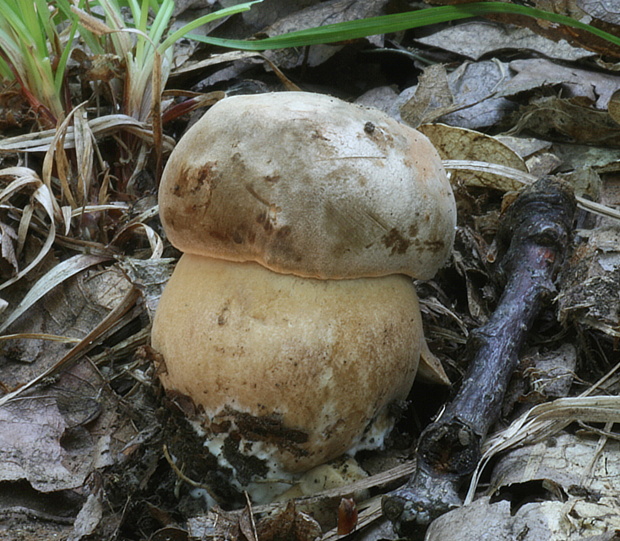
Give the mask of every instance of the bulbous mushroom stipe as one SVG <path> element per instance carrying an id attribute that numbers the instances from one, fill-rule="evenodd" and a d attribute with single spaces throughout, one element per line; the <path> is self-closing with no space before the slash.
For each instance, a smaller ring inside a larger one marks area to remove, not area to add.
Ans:
<path id="1" fill-rule="evenodd" d="M 258 479 L 290 477 L 343 454 L 381 446 L 393 423 L 392 406 L 407 397 L 417 370 L 424 341 L 416 293 L 411 278 L 430 279 L 449 255 L 453 243 L 456 217 L 454 197 L 437 152 L 423 135 L 380 112 L 323 95 L 299 92 L 229 97 L 216 104 L 180 139 L 165 168 L 159 193 L 160 215 L 170 242 L 184 253 L 162 295 L 153 326 L 152 345 L 165 359 L 160 378 L 165 389 L 190 397 L 200 412 L 191 422 L 204 435 L 206 447 L 236 473 L 238 485 L 251 491 Z"/>

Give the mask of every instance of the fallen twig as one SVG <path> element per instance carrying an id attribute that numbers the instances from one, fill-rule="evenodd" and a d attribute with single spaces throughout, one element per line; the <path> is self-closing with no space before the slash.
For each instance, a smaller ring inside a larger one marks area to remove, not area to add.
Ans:
<path id="1" fill-rule="evenodd" d="M 555 290 L 553 280 L 567 250 L 576 203 L 571 189 L 561 181 L 548 177 L 528 186 L 507 212 L 497 237 L 500 247 L 508 247 L 501 259 L 501 270 L 507 275 L 507 284 L 496 310 L 488 322 L 471 335 L 478 350 L 459 392 L 437 421 L 428 426 L 420 437 L 417 450 L 417 468 L 407 485 L 383 497 L 383 511 L 399 533 L 407 535 L 418 532 L 439 516 L 463 504 L 458 492 L 465 478 L 471 475 L 480 460 L 482 440 L 498 417 L 508 382 L 517 364 L 519 352 L 544 300 Z"/>

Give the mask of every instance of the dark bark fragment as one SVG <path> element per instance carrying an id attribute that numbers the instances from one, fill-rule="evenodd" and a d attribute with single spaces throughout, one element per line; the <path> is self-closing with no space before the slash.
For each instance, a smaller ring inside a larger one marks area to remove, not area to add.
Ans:
<path id="1" fill-rule="evenodd" d="M 500 270 L 508 280 L 497 308 L 487 323 L 472 335 L 477 352 L 458 393 L 437 421 L 428 426 L 421 435 L 418 445 L 416 470 L 408 484 L 383 497 L 383 511 L 401 535 L 412 535 L 420 532 L 435 518 L 462 504 L 458 491 L 463 482 L 474 470 L 480 458 L 480 446 L 490 427 L 499 417 L 502 401 L 510 378 L 518 362 L 518 356 L 528 333 L 543 303 L 555 290 L 553 281 L 569 246 L 576 204 L 571 188 L 553 177 L 546 177 L 526 188 L 508 210 L 502 222 L 497 238 L 500 249 Z"/>

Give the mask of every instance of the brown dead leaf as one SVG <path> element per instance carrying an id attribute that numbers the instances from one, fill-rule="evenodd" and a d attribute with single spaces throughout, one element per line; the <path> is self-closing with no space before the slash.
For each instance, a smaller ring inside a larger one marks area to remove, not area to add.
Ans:
<path id="1" fill-rule="evenodd" d="M 290 500 L 285 509 L 273 516 L 267 517 L 261 520 L 257 526 L 260 541 L 315 541 L 321 537 L 322 533 L 320 526 L 311 516 L 305 513 L 298 511 L 293 500 Z"/>
<path id="2" fill-rule="evenodd" d="M 441 116 L 454 110 L 454 97 L 449 86 L 447 73 L 444 64 L 434 64 L 424 69 L 418 80 L 414 95 L 405 102 L 400 108 L 400 114 L 402 121 L 415 128 L 422 124 L 431 122 Z"/>
<path id="3" fill-rule="evenodd" d="M 620 125 L 620 89 L 614 92 L 610 98 L 608 105 L 608 111 L 610 116 L 616 123 Z"/>
<path id="4" fill-rule="evenodd" d="M 123 77 L 124 70 L 121 58 L 116 55 L 110 54 L 99 54 L 91 57 L 84 61 L 84 80 L 89 81 L 109 82 L 113 79 Z"/>
<path id="5" fill-rule="evenodd" d="M 249 497 L 246 492 L 246 498 L 247 502 L 239 517 L 239 527 L 243 535 L 247 541 L 259 541 L 256 529 L 256 525 L 254 519 L 252 507 Z"/>
<path id="6" fill-rule="evenodd" d="M 456 103 L 462 107 L 458 110 L 441 117 L 441 122 L 465 128 L 478 129 L 498 124 L 511 111 L 515 109 L 515 105 L 501 96 L 496 95 L 498 91 L 511 77 L 507 64 L 495 60 L 472 63 L 465 63 L 449 75 L 450 85 Z"/>
<path id="7" fill-rule="evenodd" d="M 577 361 L 577 350 L 571 343 L 566 343 L 556 350 L 543 353 L 536 353 L 525 357 L 521 363 L 526 365 L 524 372 L 524 378 L 528 384 L 528 395 L 524 398 L 530 403 L 542 402 L 546 400 L 568 396 L 574 378 Z"/>
<path id="8" fill-rule="evenodd" d="M 620 26 L 620 6 L 616 0 L 576 0 L 577 6 L 593 18 L 615 25 Z"/>
<path id="9" fill-rule="evenodd" d="M 502 97 L 495 96 L 497 92 L 510 78 L 510 72 L 507 65 L 499 61 L 484 61 L 473 63 L 465 62 L 448 75 L 449 91 L 442 82 L 423 81 L 431 88 L 420 88 L 424 122 L 439 120 L 444 123 L 470 129 L 479 129 L 497 124 L 511 111 L 517 108 L 515 104 Z M 417 94 L 419 86 L 402 91 L 399 101 L 406 102 L 404 114 L 413 116 L 417 121 L 419 116 L 415 102 L 419 100 Z M 441 88 L 441 93 L 436 96 L 432 93 Z M 414 98 L 410 99 L 414 89 L 416 93 Z M 406 108 L 411 108 L 415 113 L 410 113 Z M 432 75 L 439 68 L 432 68 Z M 426 97 L 430 92 L 431 98 Z M 401 105 L 401 117 L 403 113 Z"/>
<path id="10" fill-rule="evenodd" d="M 611 57 L 620 58 L 620 47 L 594 35 L 588 31 L 556 24 L 524 15 L 508 14 L 487 14 L 485 18 L 503 23 L 531 29 L 535 33 L 555 41 L 565 40 L 575 46 L 584 48 Z M 583 18 L 584 13 L 578 4 L 579 0 L 535 0 L 528 4 L 535 8 L 568 16 L 579 20 Z M 605 19 L 616 20 L 613 14 L 617 12 L 615 0 L 584 0 L 586 9 L 592 9 L 587 4 L 591 2 L 593 6 L 599 4 L 596 9 L 605 16 Z M 616 25 L 601 19 L 595 18 L 590 24 L 606 31 L 617 36 L 620 31 Z M 469 2 L 471 0 L 428 0 L 428 3 L 435 5 L 456 5 Z"/>
<path id="11" fill-rule="evenodd" d="M 521 108 L 518 113 L 519 118 L 514 131 L 521 132 L 526 131 L 551 140 L 558 139 L 573 143 L 606 145 L 613 147 L 620 147 L 620 128 L 607 112 L 595 110 L 581 98 L 574 98 L 566 99 L 554 97 L 545 97 L 534 100 L 528 105 Z"/>
<path id="12" fill-rule="evenodd" d="M 503 143 L 514 151 L 525 160 L 534 156 L 540 152 L 548 151 L 553 146 L 551 142 L 535 138 L 520 137 L 516 137 L 508 135 L 499 135 L 495 138 Z"/>
<path id="13" fill-rule="evenodd" d="M 565 40 L 574 45 L 605 55 L 620 58 L 620 47 L 609 42 L 585 30 L 565 26 L 524 16 L 519 16 L 504 14 L 489 15 L 490 19 L 526 27 L 543 36 L 554 41 Z M 567 16 L 577 20 L 583 19 L 585 15 L 576 0 L 565 0 L 561 1 L 549 0 L 536 0 L 532 3 L 533 7 Z M 619 31 L 617 26 L 600 19 L 595 18 L 588 23 L 613 35 L 618 35 Z M 603 8 L 600 12 L 604 13 L 608 11 Z M 597 0 L 597 4 L 601 5 L 603 3 Z M 615 0 L 603 0 L 606 2 Z"/>
<path id="14" fill-rule="evenodd" d="M 507 146 L 493 137 L 471 130 L 449 126 L 442 124 L 426 124 L 419 127 L 420 131 L 426 135 L 437 149 L 442 159 L 459 160 L 468 160 L 492 163 L 513 168 L 522 171 L 527 171 L 526 165 L 520 156 Z M 467 177 L 459 176 L 466 185 L 487 187 L 503 191 L 512 191 L 520 189 L 522 184 L 510 179 L 486 173 L 471 173 Z"/>
<path id="15" fill-rule="evenodd" d="M 23 400 L 18 402 L 0 407 L 0 469 L 0 481 L 12 481 L 27 480 L 32 487 L 41 492 L 50 492 L 82 486 L 84 478 L 75 478 L 63 463 L 66 453 L 60 443 L 61 438 L 66 428 L 66 424 L 54 401 Z"/>
<path id="16" fill-rule="evenodd" d="M 100 321 L 109 308 L 120 299 L 130 285 L 119 270 L 96 271 L 91 273 L 83 271 L 106 260 L 99 256 L 77 255 L 55 266 L 35 284 L 31 286 L 28 293 L 7 317 L 0 328 L 4 331 L 10 327 L 13 333 L 42 333 L 81 338 Z M 10 373 L 15 378 L 5 382 L 12 386 L 19 385 L 32 376 L 21 372 L 25 367 L 22 363 L 41 361 L 48 363 L 60 357 L 66 350 L 65 346 L 56 342 L 35 343 L 25 340 L 14 340 L 5 346 L 4 351 L 0 356 L 10 362 L 19 361 L 23 365 Z M 35 370 L 43 371 L 38 365 Z M 43 303 L 36 304 L 43 298 Z"/>
<path id="17" fill-rule="evenodd" d="M 171 275 L 177 260 L 171 258 L 153 259 L 145 260 L 126 257 L 120 263 L 121 268 L 128 278 L 140 291 L 143 297 L 149 318 L 152 320 L 164 287 Z"/>
<path id="18" fill-rule="evenodd" d="M 17 273 L 19 266 L 15 253 L 14 242 L 18 237 L 18 236 L 14 229 L 8 225 L 0 222 L 0 257 L 10 264 L 13 270 Z"/>
<path id="19" fill-rule="evenodd" d="M 612 95 L 616 92 L 620 92 L 620 76 L 576 68 L 572 66 L 564 66 L 545 59 L 538 58 L 532 59 L 515 60 L 509 63 L 510 69 L 517 74 L 504 84 L 499 92 L 501 96 L 512 96 L 520 92 L 527 91 L 537 88 L 553 85 L 560 85 L 561 93 L 563 98 L 576 97 L 583 97 L 591 101 L 597 109 L 604 110 L 608 108 Z"/>
<path id="20" fill-rule="evenodd" d="M 468 57 L 473 60 L 479 60 L 482 56 L 491 55 L 497 56 L 506 51 L 531 51 L 549 58 L 554 58 L 566 61 L 574 61 L 593 56 L 592 52 L 570 45 L 565 41 L 555 42 L 547 39 L 526 28 L 521 28 L 509 25 L 502 25 L 489 21 L 467 21 L 434 33 L 424 37 L 416 38 L 416 41 L 425 45 L 435 47 Z"/>
<path id="21" fill-rule="evenodd" d="M 563 144 L 554 143 L 554 152 L 561 158 L 563 166 L 562 167 L 564 171 L 584 169 L 588 168 L 600 174 L 609 173 L 615 173 L 620 171 L 620 149 L 599 147 L 588 145 L 580 145 L 567 143 Z"/>
<path id="22" fill-rule="evenodd" d="M 79 512 L 74 523 L 74 529 L 67 541 L 79 541 L 94 534 L 103 516 L 103 512 L 102 493 L 99 491 L 96 493 L 89 494 L 86 501 Z"/>
<path id="23" fill-rule="evenodd" d="M 3 88 L 0 92 L 0 133 L 6 133 L 15 128 L 21 128 L 31 115 L 32 113 L 26 99 L 21 92 L 16 91 L 12 89 Z"/>
<path id="24" fill-rule="evenodd" d="M 88 204 L 91 199 L 91 190 L 94 183 L 94 171 L 93 167 L 94 147 L 94 137 L 88 123 L 85 109 L 80 105 L 75 111 L 73 119 L 77 168 L 76 175 L 75 198 L 80 207 Z"/>
<path id="25" fill-rule="evenodd" d="M 615 496 L 620 488 L 620 472 L 615 468 L 610 469 L 608 465 L 614 462 L 614 458 L 620 450 L 620 443 L 616 441 L 609 441 L 601 453 L 597 452 L 598 442 L 591 438 L 579 438 L 572 434 L 561 433 L 552 441 L 547 441 L 513 450 L 502 457 L 494 469 L 491 480 L 491 490 L 496 491 L 503 487 L 536 480 L 549 480 L 562 487 L 565 492 L 577 494 L 579 487 L 586 488 L 596 494 L 599 498 Z M 615 519 L 620 526 L 620 515 L 616 515 Z M 620 505 L 616 503 L 620 512 Z"/>
<path id="26" fill-rule="evenodd" d="M 602 227 L 583 233 L 589 237 L 588 244 L 576 251 L 564 273 L 564 283 L 558 299 L 559 314 L 562 321 L 576 319 L 582 324 L 599 329 L 615 337 L 620 337 L 620 333 L 617 329 L 620 325 L 620 299 L 617 293 L 620 289 L 620 229 L 616 226 L 612 226 Z"/>
<path id="27" fill-rule="evenodd" d="M 135 433 L 135 429 L 118 417 L 118 402 L 104 385 L 99 374 L 90 363 L 84 362 L 32 389 L 18 400 L 1 404 L 0 409 L 0 499 L 0 512 L 4 511 L 4 506 L 17 506 L 23 515 L 48 520 L 66 520 L 72 522 L 77 514 L 73 539 L 80 539 L 79 532 L 86 534 L 96 527 L 101 517 L 101 498 L 95 498 L 93 493 L 84 503 L 84 490 L 86 481 L 96 469 L 115 464 L 119 459 L 123 438 Z M 61 510 L 49 505 L 50 495 L 56 503 L 75 492 L 70 509 L 66 509 L 57 517 Z M 14 486 L 9 495 L 5 494 L 8 486 Z"/>
<path id="28" fill-rule="evenodd" d="M 96 35 L 107 35 L 115 31 L 99 19 L 75 6 L 71 6 L 71 11 L 78 16 L 79 19 L 82 26 Z"/>
<path id="29" fill-rule="evenodd" d="M 517 537 L 524 540 L 577 541 L 585 537 L 611 541 L 620 527 L 620 507 L 616 498 L 620 476 L 615 466 L 620 443 L 609 440 L 602 448 L 596 440 L 577 437 L 573 434 L 562 433 L 537 444 L 513 450 L 500 459 L 493 473 L 489 494 L 461 508 L 446 514 L 432 523 L 425 539 L 432 541 L 454 541 L 464 539 L 480 539 L 486 537 L 501 541 L 511 541 Z"/>
<path id="30" fill-rule="evenodd" d="M 482 539 L 486 537 L 495 541 L 513 541 L 517 538 L 523 541 L 576 541 L 584 537 L 568 537 L 564 531 L 552 531 L 552 525 L 557 524 L 561 519 L 559 515 L 563 507 L 561 502 L 545 502 L 537 504 L 533 508 L 528 506 L 521 507 L 518 513 L 511 513 L 511 503 L 505 500 L 494 501 L 488 496 L 484 496 L 474 502 L 440 517 L 431 524 L 425 537 L 426 541 L 460 541 L 464 539 Z M 613 537 L 597 538 L 611 541 Z"/>

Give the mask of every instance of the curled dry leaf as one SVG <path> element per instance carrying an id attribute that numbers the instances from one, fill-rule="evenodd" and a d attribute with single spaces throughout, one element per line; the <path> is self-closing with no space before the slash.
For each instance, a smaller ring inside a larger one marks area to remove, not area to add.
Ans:
<path id="1" fill-rule="evenodd" d="M 505 116 L 516 108 L 515 104 L 499 95 L 498 90 L 510 79 L 511 75 L 507 65 L 496 59 L 468 64 L 464 64 L 455 70 L 450 77 L 450 83 L 454 94 L 458 97 L 457 102 L 464 106 L 460 109 L 447 114 L 441 118 L 442 122 L 466 128 L 479 129 L 499 124 Z"/>
<path id="2" fill-rule="evenodd" d="M 490 535 L 496 540 L 515 540 L 515 532 L 520 532 L 519 539 L 529 540 L 574 541 L 584 539 L 584 532 L 599 539 L 611 539 L 620 527 L 620 507 L 617 496 L 620 486 L 620 471 L 615 466 L 620 448 L 619 441 L 610 441 L 601 449 L 596 440 L 565 433 L 533 445 L 513 450 L 501 458 L 494 469 L 488 494 L 493 495 L 491 499 L 487 496 L 439 518 L 431 525 L 426 538 L 430 541 L 456 541 L 464 538 L 477 539 Z"/>
<path id="3" fill-rule="evenodd" d="M 79 512 L 75 520 L 72 534 L 67 541 L 78 541 L 94 534 L 103 516 L 104 507 L 102 501 L 102 494 L 99 490 L 98 492 L 89 494 L 86 501 Z"/>
<path id="4" fill-rule="evenodd" d="M 474 160 L 509 167 L 515 170 L 527 172 L 527 168 L 522 158 L 506 145 L 495 138 L 469 129 L 452 127 L 444 124 L 428 124 L 418 127 L 420 131 L 428 137 L 437 149 L 443 160 Z M 518 190 L 522 187 L 522 183 L 496 174 L 476 173 L 466 176 L 459 175 L 459 180 L 470 186 L 479 186 L 504 191 Z"/>
<path id="5" fill-rule="evenodd" d="M 92 134 L 97 138 L 99 138 L 113 134 L 119 131 L 126 131 L 150 144 L 154 144 L 154 135 L 150 125 L 123 114 L 114 114 L 94 118 L 88 121 Z M 29 152 L 45 152 L 49 150 L 50 146 L 55 140 L 56 130 L 46 130 L 37 133 L 22 135 L 4 139 L 0 143 L 0 153 Z M 67 126 L 64 144 L 65 149 L 75 148 L 75 138 L 73 126 Z M 175 146 L 174 139 L 165 135 L 162 139 L 164 152 L 170 152 Z"/>
<path id="6" fill-rule="evenodd" d="M 450 88 L 446 69 L 443 64 L 434 64 L 424 69 L 418 80 L 414 95 L 401 105 L 399 113 L 402 121 L 416 129 L 422 124 L 431 122 L 461 106 L 454 104 L 454 97 Z"/>
<path id="7" fill-rule="evenodd" d="M 465 503 L 470 503 L 473 499 L 482 472 L 491 459 L 499 453 L 527 444 L 535 443 L 556 435 L 572 422 L 579 421 L 590 423 L 620 422 L 620 396 L 582 396 L 562 398 L 535 406 L 513 422 L 505 429 L 489 438 L 483 445 L 483 455 L 472 477 Z M 597 387 L 591 387 L 588 391 L 592 391 Z"/>
<path id="8" fill-rule="evenodd" d="M 28 311 L 36 302 L 62 282 L 87 268 L 105 261 L 109 259 L 108 257 L 83 254 L 79 254 L 62 262 L 55 266 L 49 271 L 32 286 L 28 293 L 20 303 L 0 326 L 0 333 L 6 331 L 17 319 Z"/>
<path id="9" fill-rule="evenodd" d="M 49 147 L 46 151 L 42 168 L 42 179 L 45 185 L 51 190 L 52 182 L 52 171 L 61 183 L 62 203 L 68 203 L 72 208 L 76 207 L 78 203 L 73 192 L 71 184 L 71 169 L 68 157 L 65 148 L 65 139 L 70 125 L 74 115 L 79 110 L 79 106 L 73 109 L 54 131 Z"/>
<path id="10" fill-rule="evenodd" d="M 94 180 L 93 159 L 94 147 L 93 149 L 94 137 L 89 125 L 84 108 L 80 108 L 75 111 L 74 118 L 74 131 L 77 168 L 75 175 L 75 183 L 76 199 L 81 206 L 85 205 L 89 202 L 91 189 Z"/>
<path id="11" fill-rule="evenodd" d="M 528 383 L 528 394 L 525 398 L 530 402 L 541 401 L 568 396 L 574 378 L 577 361 L 577 351 L 573 345 L 568 343 L 562 345 L 558 350 L 543 354 L 538 353 L 526 359 L 528 364 L 524 371 L 524 376 Z"/>
<path id="12" fill-rule="evenodd" d="M 56 236 L 56 219 L 61 216 L 60 210 L 56 201 L 50 190 L 33 170 L 23 167 L 13 167 L 0 170 L 0 180 L 7 179 L 13 179 L 0 193 L 0 203 L 7 203 L 12 196 L 29 190 L 32 203 L 43 209 L 43 213 L 49 221 L 49 227 L 45 241 L 35 257 L 13 276 L 0 284 L 0 289 L 6 288 L 20 279 L 36 267 L 50 250 Z M 24 229 L 20 223 L 20 237 L 25 235 Z"/>
<path id="13" fill-rule="evenodd" d="M 80 21 L 81 25 L 89 31 L 97 35 L 103 35 L 108 34 L 113 32 L 114 30 L 104 23 L 101 19 L 97 18 L 90 14 L 80 9 L 75 6 L 71 6 L 71 11 L 77 15 Z"/>
<path id="14" fill-rule="evenodd" d="M 152 321 L 162 292 L 172 273 L 176 264 L 177 260 L 172 258 L 152 259 L 146 260 L 126 257 L 121 260 L 120 265 L 123 270 L 131 282 L 141 291 L 150 320 Z"/>
<path id="15" fill-rule="evenodd" d="M 14 242 L 18 237 L 18 236 L 14 229 L 8 225 L 0 222 L 0 256 L 11 265 L 15 272 L 18 272 L 19 266 L 15 253 Z"/>
<path id="16" fill-rule="evenodd" d="M 152 253 L 151 254 L 150 259 L 159 259 L 162 255 L 164 246 L 161 238 L 157 232 L 151 227 L 144 223 L 139 222 L 137 223 L 133 223 L 120 230 L 112 241 L 111 246 L 120 241 L 135 231 L 142 231 L 146 236 Z"/>

